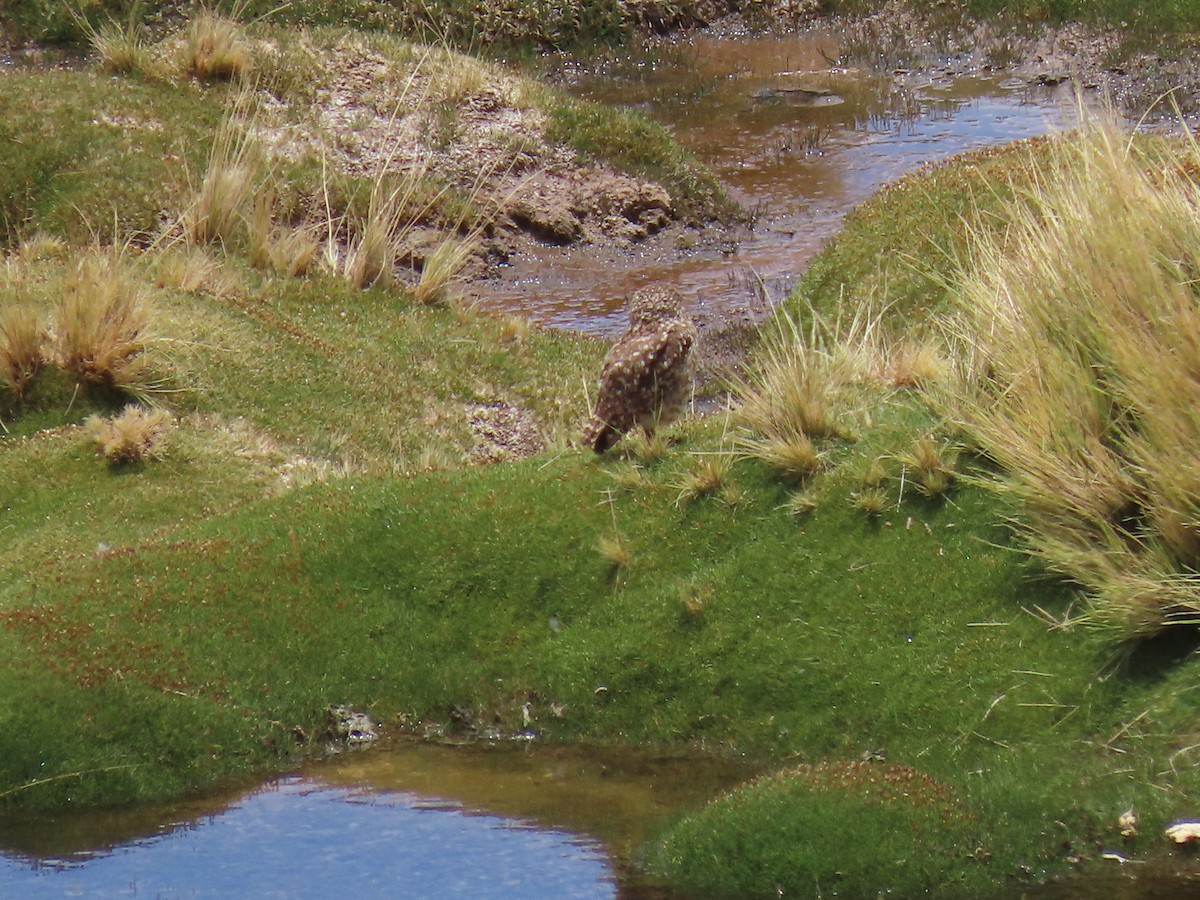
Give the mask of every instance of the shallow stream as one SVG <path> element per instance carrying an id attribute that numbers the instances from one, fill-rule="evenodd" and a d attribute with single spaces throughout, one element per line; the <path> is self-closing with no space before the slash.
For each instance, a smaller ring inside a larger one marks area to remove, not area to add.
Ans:
<path id="1" fill-rule="evenodd" d="M 968 150 L 997 145 L 1071 126 L 1078 118 L 1069 88 L 1030 86 L 1023 80 L 949 68 L 880 74 L 839 65 L 844 50 L 833 33 L 819 31 L 790 36 L 718 37 L 699 34 L 616 56 L 588 66 L 564 58 L 545 75 L 583 97 L 637 108 L 668 127 L 683 146 L 712 168 L 744 207 L 758 214 L 755 226 L 733 243 L 688 246 L 688 235 L 671 246 L 648 245 L 624 256 L 593 247 L 546 248 L 538 254 L 515 258 L 494 284 L 473 291 L 485 305 L 527 315 L 544 324 L 609 335 L 624 330 L 623 296 L 649 283 L 671 283 L 685 295 L 700 320 L 713 324 L 756 313 L 783 298 L 812 258 L 840 226 L 843 216 L 884 184 L 923 165 Z"/>

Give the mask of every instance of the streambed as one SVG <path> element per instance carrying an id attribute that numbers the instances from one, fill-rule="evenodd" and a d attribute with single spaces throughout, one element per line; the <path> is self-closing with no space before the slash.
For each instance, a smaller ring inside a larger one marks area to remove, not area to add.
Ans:
<path id="1" fill-rule="evenodd" d="M 715 171 L 734 197 L 757 216 L 753 227 L 712 243 L 689 231 L 647 243 L 628 254 L 590 246 L 548 247 L 515 256 L 491 280 L 470 284 L 470 294 L 489 308 L 527 315 L 541 324 L 612 336 L 624 329 L 623 297 L 648 283 L 668 283 L 681 290 L 703 328 L 752 318 L 782 299 L 848 212 L 883 185 L 926 164 L 957 154 L 1071 127 L 1079 118 L 1069 85 L 1046 86 L 968 66 L 877 72 L 841 65 L 843 42 L 833 31 L 814 30 L 799 34 L 722 37 L 698 33 L 632 50 L 586 65 L 568 57 L 549 62 L 545 76 L 585 98 L 638 108 L 669 128 L 679 142 Z"/>

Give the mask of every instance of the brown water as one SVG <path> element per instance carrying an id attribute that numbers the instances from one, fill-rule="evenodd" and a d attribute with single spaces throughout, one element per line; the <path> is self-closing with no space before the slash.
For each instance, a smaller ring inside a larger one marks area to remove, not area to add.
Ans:
<path id="1" fill-rule="evenodd" d="M 671 894 L 637 876 L 630 859 L 663 823 L 749 776 L 746 765 L 624 751 L 619 754 L 527 745 L 466 749 L 403 742 L 387 749 L 348 753 L 255 788 L 168 807 L 77 814 L 0 827 L 0 897 L 265 897 L 393 896 L 432 897 L 665 897 Z"/>
<path id="2" fill-rule="evenodd" d="M 876 74 L 835 64 L 843 50 L 833 33 L 817 32 L 798 35 L 720 38 L 700 34 L 584 65 L 564 58 L 546 74 L 582 97 L 641 109 L 673 131 L 678 141 L 714 170 L 741 204 L 760 213 L 753 230 L 716 246 L 643 246 L 624 256 L 595 247 L 551 248 L 513 260 L 496 283 L 473 291 L 485 305 L 528 315 L 544 324 L 612 335 L 624 328 L 622 297 L 647 283 L 666 282 L 680 288 L 702 320 L 717 322 L 752 314 L 783 298 L 819 249 L 837 231 L 844 215 L 884 184 L 923 164 L 971 149 L 1006 143 L 1068 125 L 1076 119 L 1067 90 L 1029 87 L 980 74 Z M 778 93 L 767 100 L 757 95 L 772 89 Z"/>

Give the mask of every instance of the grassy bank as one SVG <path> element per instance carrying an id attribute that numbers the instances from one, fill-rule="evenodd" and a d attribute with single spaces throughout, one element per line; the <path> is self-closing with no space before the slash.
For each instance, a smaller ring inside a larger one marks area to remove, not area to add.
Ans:
<path id="1" fill-rule="evenodd" d="M 787 396 L 812 424 L 783 431 L 780 416 L 754 415 L 792 444 L 828 430 L 801 400 L 836 393 L 848 354 L 871 348 L 876 373 L 897 384 L 896 360 L 914 360 L 913 346 L 944 361 L 924 367 L 934 403 L 979 461 L 971 483 L 992 492 L 990 522 L 1007 518 L 1032 562 L 1023 579 L 1021 606 L 1058 632 L 1091 647 L 1093 671 L 1078 674 L 1088 693 L 1114 691 L 1102 704 L 1133 702 L 1117 736 L 1148 723 L 1164 744 L 1123 753 L 1108 740 L 1080 735 L 1041 759 L 1040 739 L 1055 740 L 1074 730 L 1087 703 L 1064 710 L 1059 697 L 1017 704 L 1067 713 L 1035 730 L 1038 740 L 999 738 L 1001 764 L 954 772 L 962 746 L 950 750 L 948 769 L 934 747 L 870 763 L 812 758 L 723 798 L 668 833 L 657 864 L 685 884 L 722 893 L 766 895 L 777 885 L 810 896 L 835 888 L 854 895 L 924 886 L 945 897 L 984 892 L 997 858 L 1025 856 L 1030 869 L 1031 833 L 1051 834 L 1043 810 L 1058 803 L 1066 858 L 1145 852 L 1148 842 L 1100 807 L 1127 797 L 1140 833 L 1168 807 L 1189 816 L 1196 786 L 1195 763 L 1178 764 L 1193 752 L 1186 698 L 1196 679 L 1195 494 L 1188 465 L 1174 462 L 1174 441 L 1195 444 L 1194 391 L 1171 381 L 1194 367 L 1195 351 L 1156 331 L 1167 320 L 1172 334 L 1192 334 L 1196 296 L 1181 269 L 1196 249 L 1193 144 L 1146 141 L 1128 148 L 1124 136 L 1102 130 L 975 156 L 905 179 L 863 206 L 799 284 L 790 313 L 805 325 L 775 337 L 749 398 Z M 917 487 L 920 453 L 891 451 Z M 1016 696 L 997 691 L 981 725 Z M 1055 604 L 1052 573 L 1066 577 L 1067 594 Z M 1087 770 L 1115 752 L 1122 759 L 1116 769 Z M 869 335 L 861 325 L 862 310 L 876 310 Z M 857 505 L 877 480 L 862 475 Z M 858 827 L 890 840 L 858 841 Z M 995 734 L 973 729 L 970 740 L 994 741 Z M 795 365 L 788 353 L 799 346 L 807 365 Z M 896 222 L 921 222 L 920 230 L 896 228 Z M 960 492 L 950 502 L 965 512 Z"/>

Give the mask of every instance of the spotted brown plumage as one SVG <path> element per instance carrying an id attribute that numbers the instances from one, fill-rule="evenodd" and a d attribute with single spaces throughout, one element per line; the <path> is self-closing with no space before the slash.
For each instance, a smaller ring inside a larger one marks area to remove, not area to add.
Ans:
<path id="1" fill-rule="evenodd" d="M 610 350 L 603 363 L 599 383 L 599 392 L 593 416 L 584 428 L 583 442 L 602 454 L 633 428 L 640 427 L 650 436 L 682 415 L 691 387 L 690 352 L 696 338 L 696 327 L 682 308 L 682 297 L 670 288 L 652 287 L 637 291 L 629 300 L 630 327 Z"/>

